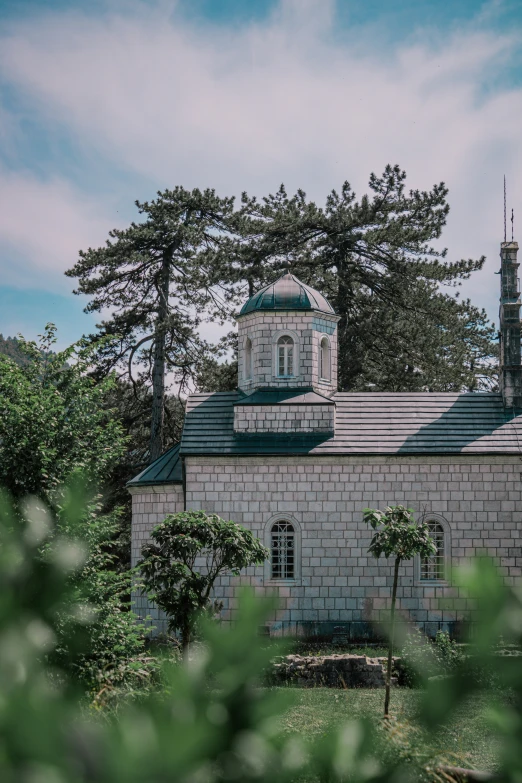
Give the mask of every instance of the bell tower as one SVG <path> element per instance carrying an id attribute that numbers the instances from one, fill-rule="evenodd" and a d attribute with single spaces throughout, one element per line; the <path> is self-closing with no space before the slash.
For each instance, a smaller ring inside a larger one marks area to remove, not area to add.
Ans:
<path id="1" fill-rule="evenodd" d="M 500 356 L 499 383 L 503 398 L 504 406 L 515 411 L 522 411 L 522 366 L 521 362 L 520 283 L 518 276 L 519 263 L 517 259 L 518 243 L 514 241 L 509 242 L 505 241 L 501 243 L 501 290 L 499 315 L 500 325 Z"/>

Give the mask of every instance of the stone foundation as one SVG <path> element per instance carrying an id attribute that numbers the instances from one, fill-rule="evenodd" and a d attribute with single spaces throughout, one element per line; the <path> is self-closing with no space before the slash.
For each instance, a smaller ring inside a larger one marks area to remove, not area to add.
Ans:
<path id="1" fill-rule="evenodd" d="M 322 686 L 340 688 L 364 687 L 369 688 L 380 688 L 385 686 L 385 658 L 371 658 L 364 656 L 345 654 L 322 656 L 307 656 L 289 655 L 274 664 L 274 674 L 276 679 L 292 683 L 302 687 L 315 687 Z M 397 678 L 392 677 L 392 684 L 397 685 Z M 393 658 L 394 666 L 399 659 Z"/>

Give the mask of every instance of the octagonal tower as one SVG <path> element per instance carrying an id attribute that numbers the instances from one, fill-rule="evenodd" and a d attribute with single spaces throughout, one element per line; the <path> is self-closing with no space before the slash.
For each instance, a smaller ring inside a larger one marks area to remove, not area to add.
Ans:
<path id="1" fill-rule="evenodd" d="M 288 273 L 258 292 L 245 303 L 238 317 L 239 361 L 239 389 L 246 395 L 236 404 L 235 419 L 235 432 L 284 432 L 289 433 L 332 432 L 334 428 L 335 404 L 330 398 L 337 390 L 337 325 L 339 318 L 323 295 L 300 281 L 292 274 Z"/>
<path id="2" fill-rule="evenodd" d="M 288 273 L 262 289 L 246 302 L 238 317 L 239 361 L 239 388 L 248 395 L 258 389 L 312 389 L 328 397 L 337 390 L 337 325 L 339 318 L 323 295 L 300 281 L 293 275 Z"/>

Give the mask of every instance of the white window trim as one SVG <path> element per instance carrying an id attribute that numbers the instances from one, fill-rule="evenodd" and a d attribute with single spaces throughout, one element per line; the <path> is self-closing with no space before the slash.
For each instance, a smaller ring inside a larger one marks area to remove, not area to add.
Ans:
<path id="1" fill-rule="evenodd" d="M 301 374 L 300 371 L 301 364 L 300 359 L 300 345 L 297 333 L 291 330 L 286 329 L 277 332 L 273 335 L 272 340 L 273 347 L 272 349 L 273 357 L 272 366 L 273 379 L 274 381 L 285 382 L 293 382 L 299 380 Z M 294 375 L 290 376 L 278 376 L 278 341 L 280 338 L 286 336 L 290 337 L 294 343 L 293 361 L 294 365 Z"/>
<path id="2" fill-rule="evenodd" d="M 271 556 L 264 562 L 264 586 L 299 586 L 301 583 L 302 533 L 300 524 L 294 517 L 284 512 L 273 514 L 265 524 L 264 531 L 264 544 L 271 553 L 271 535 L 272 527 L 277 521 L 289 522 L 294 527 L 295 535 L 295 551 L 294 578 L 290 579 L 272 579 L 272 567 Z"/>
<path id="3" fill-rule="evenodd" d="M 325 333 L 320 333 L 318 343 L 318 379 L 320 383 L 331 384 L 332 382 L 332 345 L 331 341 L 330 336 Z M 329 361 L 329 371 L 330 377 L 328 378 L 323 377 L 321 373 L 322 367 L 322 346 L 323 339 L 327 340 L 328 347 Z"/>
<path id="4" fill-rule="evenodd" d="M 424 587 L 450 586 L 449 574 L 451 565 L 451 529 L 449 524 L 445 518 L 437 513 L 431 513 L 425 512 L 422 517 L 423 522 L 434 521 L 442 527 L 444 534 L 444 568 L 445 578 L 441 580 L 431 580 L 421 579 L 421 559 L 419 555 L 415 556 L 414 563 L 414 586 Z"/>

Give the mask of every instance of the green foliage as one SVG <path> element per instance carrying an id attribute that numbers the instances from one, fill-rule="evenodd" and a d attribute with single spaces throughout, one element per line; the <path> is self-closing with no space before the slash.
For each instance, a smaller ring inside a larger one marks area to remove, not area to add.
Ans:
<path id="1" fill-rule="evenodd" d="M 26 365 L 20 366 L 10 359 L 0 355 L 0 483 L 16 500 L 30 494 L 39 497 L 53 507 L 56 488 L 67 482 L 74 473 L 80 471 L 92 487 L 103 480 L 125 450 L 125 438 L 122 428 L 105 404 L 106 395 L 114 382 L 109 378 L 97 385 L 87 375 L 91 354 L 81 342 L 53 355 L 49 349 L 55 341 L 55 327 L 49 323 L 39 344 L 19 338 L 19 343 L 30 360 Z"/>
<path id="2" fill-rule="evenodd" d="M 358 199 L 347 181 L 339 191 L 331 191 L 322 207 L 309 200 L 301 189 L 289 197 L 283 185 L 278 192 L 260 200 L 244 195 L 236 254 L 229 254 L 236 280 L 247 282 L 249 293 L 280 275 L 287 262 L 294 274 L 326 295 L 341 318 L 339 325 L 339 388 L 351 391 L 368 389 L 394 391 L 492 389 L 496 383 L 496 332 L 485 312 L 451 294 L 453 289 L 484 265 L 484 259 L 447 262 L 446 250 L 436 251 L 432 243 L 440 238 L 449 210 L 445 183 L 436 184 L 430 191 L 405 190 L 406 173 L 397 166 L 387 165 L 381 176 L 369 175 L 369 192 Z"/>
<path id="3" fill-rule="evenodd" d="M 31 360 L 21 347 L 17 338 L 8 337 L 4 338 L 2 334 L 0 334 L 0 355 L 6 356 L 22 366 L 27 365 Z"/>
<path id="4" fill-rule="evenodd" d="M 186 511 L 170 515 L 151 532 L 151 543 L 143 545 L 142 558 L 138 564 L 146 588 L 152 592 L 152 598 L 165 612 L 169 619 L 169 629 L 173 631 L 181 630 L 183 648 L 187 647 L 202 611 L 221 608 L 210 606 L 210 595 L 217 576 L 225 574 L 238 575 L 242 569 L 250 565 L 263 563 L 269 553 L 249 531 L 236 523 L 224 520 L 214 514 L 207 515 L 204 511 Z"/>
<path id="5" fill-rule="evenodd" d="M 238 343 L 237 332 L 230 332 L 219 343 L 214 354 L 204 353 L 196 364 L 194 380 L 197 388 L 202 391 L 212 392 L 235 391 L 238 385 Z M 229 361 L 218 361 L 215 357 L 215 353 L 222 355 L 230 350 L 233 354 L 233 359 Z"/>
<path id="6" fill-rule="evenodd" d="M 427 677 L 434 676 L 440 673 L 437 664 L 437 659 L 434 648 L 428 639 L 418 627 L 411 628 L 404 641 L 400 655 L 401 661 L 401 665 L 399 675 L 399 683 L 411 687 L 416 687 L 423 683 Z"/>
<path id="7" fill-rule="evenodd" d="M 519 586 L 511 588 L 505 583 L 494 561 L 486 557 L 479 557 L 457 570 L 455 580 L 464 593 L 473 597 L 477 607 L 471 647 L 475 661 L 483 672 L 494 674 L 498 691 L 511 694 L 509 700 L 491 699 L 488 713 L 489 723 L 501 741 L 500 767 L 496 775 L 498 779 L 507 783 L 514 783 L 522 778 L 522 674 L 518 656 L 497 656 L 498 641 L 518 647 L 522 644 L 522 594 Z M 490 684 L 486 677 L 476 677 L 476 666 L 470 666 L 467 656 L 456 665 L 452 677 L 427 682 L 422 702 L 421 718 L 427 727 L 433 731 L 446 722 L 464 705 L 472 694 L 479 693 Z"/>
<path id="8" fill-rule="evenodd" d="M 111 513 L 116 510 L 118 514 L 119 522 L 117 533 L 117 567 L 124 570 L 130 568 L 132 509 L 132 498 L 126 487 L 127 482 L 133 478 L 149 464 L 150 433 L 151 423 L 151 393 L 145 384 L 138 383 L 135 388 L 123 378 L 115 381 L 106 396 L 104 404 L 107 409 L 114 411 L 114 415 L 121 424 L 126 436 L 126 447 L 123 455 L 113 466 L 104 483 L 104 513 Z M 164 402 L 164 435 L 166 443 L 173 444 L 180 441 L 184 418 L 184 400 L 174 395 L 166 394 Z"/>
<path id="9" fill-rule="evenodd" d="M 159 457 L 165 443 L 164 422 L 165 372 L 174 373 L 180 389 L 184 391 L 193 374 L 195 364 L 210 347 L 201 339 L 198 328 L 202 320 L 210 315 L 223 317 L 227 310 L 220 287 L 222 275 L 219 271 L 227 266 L 218 262 L 223 243 L 226 238 L 233 209 L 233 198 L 219 198 L 212 189 L 187 191 L 180 186 L 157 194 L 158 198 L 150 202 L 135 202 L 144 220 L 125 229 L 109 231 L 109 239 L 103 247 L 81 251 L 79 261 L 65 274 L 80 279 L 75 293 L 91 297 L 86 312 L 112 311 L 111 317 L 97 325 L 98 332 L 88 337 L 96 348 L 97 377 L 105 377 L 117 367 L 132 384 L 138 383 L 153 389 L 150 399 L 150 461 Z"/>
<path id="10" fill-rule="evenodd" d="M 436 635 L 434 642 L 437 657 L 443 673 L 453 673 L 462 662 L 464 657 L 464 653 L 455 640 L 451 639 L 448 632 L 439 630 Z"/>
<path id="11" fill-rule="evenodd" d="M 79 518 L 74 530 L 77 544 L 83 547 L 84 561 L 68 582 L 68 603 L 65 611 L 60 614 L 60 622 L 57 628 L 57 644 L 51 659 L 90 691 L 95 701 L 107 703 L 120 687 L 142 687 L 152 680 L 157 669 L 157 661 L 145 652 L 145 628 L 130 609 L 131 572 L 117 569 L 116 535 L 119 529 L 121 511 L 117 509 L 109 514 L 101 514 L 99 505 L 91 502 Z M 69 646 L 71 622 L 76 623 L 79 618 L 88 619 L 89 633 L 82 650 L 75 653 Z M 66 505 L 57 520 L 55 533 L 48 543 L 47 556 L 55 550 L 61 539 L 57 534 L 65 535 L 68 531 L 69 516 Z"/>
<path id="12" fill-rule="evenodd" d="M 386 688 L 384 710 L 384 716 L 388 716 L 390 697 L 392 660 L 393 654 L 395 615 L 395 605 L 398 581 L 399 567 L 402 560 L 409 560 L 418 554 L 422 557 L 428 557 L 437 552 L 436 547 L 429 535 L 429 529 L 426 522 L 416 523 L 412 515 L 413 511 L 401 505 L 386 507 L 385 511 L 369 509 L 364 509 L 363 516 L 364 521 L 376 531 L 372 538 L 368 551 L 377 558 L 383 555 L 388 558 L 393 556 L 395 560 L 391 602 L 390 633 L 386 677 Z"/>
<path id="13" fill-rule="evenodd" d="M 368 551 L 376 557 L 395 557 L 401 560 L 409 560 L 418 554 L 423 558 L 428 557 L 436 553 L 436 547 L 429 535 L 429 530 L 427 522 L 415 523 L 412 510 L 400 505 L 392 507 L 387 507 L 384 511 L 368 509 L 363 510 L 363 520 L 377 532 L 373 535 Z"/>
<path id="14" fill-rule="evenodd" d="M 258 688 L 259 673 L 267 667 L 271 654 L 256 643 L 256 630 L 274 608 L 272 601 L 256 601 L 252 595 L 242 596 L 237 625 L 230 631 L 213 624 L 206 627 L 206 653 L 184 665 L 164 665 L 165 693 L 144 693 L 137 703 L 123 703 L 117 712 L 102 719 L 86 709 L 63 673 L 45 663 L 54 646 L 60 615 L 71 604 L 67 594 L 70 577 L 85 563 L 84 547 L 68 537 L 60 537 L 60 546 L 54 546 L 45 560 L 40 557 L 40 547 L 46 542 L 46 530 L 40 517 L 30 509 L 24 527 L 18 524 L 3 498 L 0 513 L 0 589 L 0 682 L 2 697 L 0 708 L 0 778 L 7 783 L 53 783 L 122 782 L 221 783 L 254 780 L 260 783 L 289 783 L 297 778 L 339 781 L 349 775 L 353 781 L 376 780 L 380 770 L 373 753 L 373 735 L 367 723 L 354 722 L 335 734 L 321 739 L 312 748 L 297 735 L 281 734 L 277 718 L 289 701 L 281 692 Z M 86 617 L 72 617 L 70 626 L 71 648 L 77 631 L 90 625 Z M 75 528 L 75 521 L 68 518 L 68 527 Z"/>
<path id="15" fill-rule="evenodd" d="M 259 674 L 266 669 L 275 650 L 260 646 L 256 631 L 274 609 L 273 602 L 245 594 L 240 601 L 237 623 L 229 630 L 212 623 L 205 627 L 206 644 L 200 655 L 180 665 L 164 664 L 162 692 L 144 691 L 138 700 L 122 702 L 118 710 L 102 715 L 88 710 L 64 671 L 49 665 L 63 613 L 71 607 L 71 578 L 86 566 L 85 544 L 58 531 L 49 543 L 50 520 L 35 503 L 24 504 L 24 517 L 15 515 L 4 497 L 0 501 L 0 729 L 0 779 L 8 783 L 89 783 L 141 783 L 145 780 L 154 783 L 226 783 L 254 780 L 260 783 L 322 782 L 387 783 L 405 780 L 458 780 L 446 753 L 429 760 L 424 733 L 409 720 L 389 718 L 377 732 L 358 710 L 350 710 L 351 692 L 331 695 L 328 715 L 339 715 L 338 699 L 347 701 L 349 718 L 331 731 L 319 730 L 313 740 L 297 720 L 282 726 L 281 714 L 288 711 L 292 690 L 259 688 Z M 483 560 L 462 573 L 461 588 L 475 597 L 479 608 L 475 652 L 483 665 L 495 668 L 502 685 L 512 693 L 509 702 L 490 702 L 489 714 L 500 740 L 499 765 L 493 778 L 504 783 L 519 783 L 522 772 L 522 673 L 517 656 L 494 656 L 500 635 L 509 646 L 522 644 L 522 594 L 502 584 L 494 564 Z M 470 695 L 479 693 L 484 686 L 468 675 L 465 661 L 459 663 L 453 678 L 428 682 L 422 709 L 423 724 L 432 736 L 468 703 Z M 69 649 L 78 651 L 93 618 L 75 613 L 69 624 Z M 66 497 L 63 507 L 63 529 L 75 531 L 85 511 L 74 497 Z"/>
<path id="16" fill-rule="evenodd" d="M 444 631 L 438 631 L 433 641 L 424 635 L 419 628 L 415 627 L 408 632 L 401 651 L 400 683 L 412 687 L 416 687 L 423 683 L 427 677 L 449 675 L 454 673 L 464 659 L 464 654 L 461 647 Z"/>
<path id="17" fill-rule="evenodd" d="M 11 494 L 15 502 L 20 526 L 25 524 L 27 496 L 31 495 L 30 507 L 48 531 L 45 548 L 40 552 L 43 559 L 62 547 L 63 538 L 73 532 L 85 555 L 83 567 L 69 579 L 69 608 L 61 613 L 55 627 L 56 645 L 52 656 L 94 693 L 136 679 L 132 670 L 149 671 L 145 664 L 143 629 L 136 625 L 135 616 L 129 611 L 130 573 L 119 568 L 115 543 L 120 533 L 122 510 L 116 506 L 107 513 L 97 490 L 115 468 L 125 451 L 126 439 L 121 425 L 115 417 L 108 396 L 114 392 L 114 381 L 109 378 L 98 384 L 89 376 L 91 351 L 80 343 L 58 354 L 48 350 L 55 341 L 55 327 L 48 325 L 39 345 L 18 340 L 29 360 L 24 366 L 0 356 L 0 482 Z M 70 647 L 70 617 L 92 615 L 88 641 L 81 653 Z M 63 486 L 77 482 L 80 473 L 83 497 L 81 513 L 71 514 L 70 500 Z M 72 517 L 75 521 L 74 532 L 71 528 Z"/>

